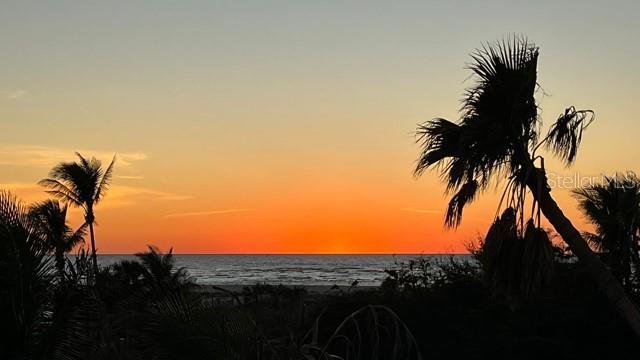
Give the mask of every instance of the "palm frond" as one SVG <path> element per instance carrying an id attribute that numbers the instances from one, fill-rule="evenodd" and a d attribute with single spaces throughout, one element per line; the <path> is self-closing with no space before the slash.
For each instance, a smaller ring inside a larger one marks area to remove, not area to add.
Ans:
<path id="1" fill-rule="evenodd" d="M 473 201 L 476 195 L 478 188 L 478 183 L 474 180 L 470 181 L 461 186 L 459 191 L 454 195 L 452 197 L 449 203 L 445 216 L 445 225 L 452 228 L 458 226 L 462 219 L 462 214 L 465 206 Z"/>
<path id="2" fill-rule="evenodd" d="M 572 106 L 565 110 L 559 117 L 550 129 L 544 146 L 549 149 L 559 158 L 564 161 L 567 166 L 575 161 L 578 149 L 582 140 L 583 131 L 594 121 L 594 112 L 591 110 L 577 110 Z"/>
<path id="3" fill-rule="evenodd" d="M 538 296 L 550 282 L 554 262 L 552 245 L 548 235 L 542 228 L 536 227 L 532 219 L 527 222 L 522 240 L 522 257 L 519 265 L 521 272 L 519 283 L 520 287 L 519 292 L 519 296 L 525 299 Z"/>
<path id="4" fill-rule="evenodd" d="M 606 249 L 604 245 L 605 241 L 603 238 L 594 233 L 588 232 L 583 232 L 582 235 L 585 240 L 594 248 L 598 251 L 605 251 Z"/>
<path id="5" fill-rule="evenodd" d="M 53 266 L 51 258 L 47 254 L 48 248 L 35 231 L 28 215 L 28 208 L 11 193 L 4 191 L 0 191 L 0 287 L 2 295 L 0 299 L 0 331 L 3 335 L 2 353 L 12 358 L 27 358 L 42 336 L 50 315 L 48 306 L 51 295 L 51 283 L 53 272 Z"/>
<path id="6" fill-rule="evenodd" d="M 35 227 L 34 231 L 37 232 L 53 251 L 62 254 L 70 251 L 78 244 L 83 241 L 86 231 L 86 223 L 74 232 L 67 223 L 67 206 L 59 203 L 58 201 L 49 199 L 43 202 L 34 204 L 29 211 L 29 216 Z"/>
<path id="7" fill-rule="evenodd" d="M 489 286 L 496 295 L 504 296 L 515 305 L 536 297 L 542 292 L 549 283 L 553 264 L 553 249 L 547 233 L 542 229 L 536 226 L 532 218 L 527 222 L 523 234 L 518 234 L 516 212 L 514 208 L 507 208 L 503 214 L 491 226 L 484 240 L 480 257 L 484 272 L 485 279 Z"/>
<path id="8" fill-rule="evenodd" d="M 112 160 L 102 175 L 94 196 L 94 203 L 98 203 L 102 198 L 104 194 L 107 190 L 110 184 L 112 176 L 114 165 L 116 161 L 116 158 L 115 154 Z"/>
<path id="9" fill-rule="evenodd" d="M 38 184 L 42 186 L 51 189 L 46 191 L 48 193 L 59 199 L 72 203 L 75 205 L 80 206 L 82 205 L 82 201 L 78 198 L 76 193 L 74 191 L 58 180 L 49 178 L 38 181 Z"/>
<path id="10" fill-rule="evenodd" d="M 419 157 L 418 162 L 414 170 L 414 175 L 419 176 L 428 168 L 448 158 L 453 158 L 459 153 L 462 130 L 459 125 L 444 119 L 437 118 L 419 125 L 416 133 L 417 139 L 416 141 L 421 145 L 422 151 Z"/>
<path id="11" fill-rule="evenodd" d="M 89 224 L 85 223 L 74 231 L 69 233 L 67 238 L 65 250 L 68 252 L 70 251 L 78 245 L 84 243 L 87 233 L 88 225 Z"/>

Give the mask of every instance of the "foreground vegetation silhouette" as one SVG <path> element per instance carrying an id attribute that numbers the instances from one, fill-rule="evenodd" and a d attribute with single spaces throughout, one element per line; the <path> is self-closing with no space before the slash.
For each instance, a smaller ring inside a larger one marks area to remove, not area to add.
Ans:
<path id="1" fill-rule="evenodd" d="M 603 183 L 594 183 L 583 188 L 574 190 L 574 194 L 583 213 L 595 227 L 595 233 L 585 233 L 585 236 L 595 248 L 606 254 L 606 261 L 618 279 L 628 291 L 639 291 L 633 288 L 634 283 L 633 278 L 640 279 L 640 179 L 633 173 L 617 175 L 613 177 L 605 177 Z"/>
<path id="2" fill-rule="evenodd" d="M 544 146 L 568 165 L 575 161 L 583 133 L 595 116 L 591 110 L 577 110 L 572 106 L 564 110 L 544 137 L 540 134 L 539 106 L 536 102 L 538 47 L 523 38 L 514 37 L 510 40 L 487 45 L 473 53 L 470 67 L 477 82 L 465 92 L 460 122 L 437 118 L 420 125 L 417 132 L 422 149 L 415 171 L 419 177 L 426 169 L 437 166 L 447 186 L 447 192 L 453 193 L 446 212 L 445 222 L 448 227 L 457 227 L 462 219 L 463 209 L 491 184 L 508 178 L 498 210 L 504 205 L 509 208 L 514 219 L 512 231 L 491 231 L 486 243 L 497 248 L 492 254 L 501 258 L 503 251 L 512 251 L 513 246 L 501 246 L 520 242 L 509 241 L 535 232 L 539 241 L 530 241 L 530 251 L 525 257 L 539 259 L 547 250 L 545 236 L 540 229 L 540 210 L 577 257 L 600 289 L 604 292 L 619 315 L 640 339 L 640 311 L 602 260 L 591 249 L 581 234 L 561 210 L 551 195 L 551 189 L 547 182 L 544 159 L 537 151 Z M 529 215 L 525 214 L 525 202 L 529 192 L 533 200 L 533 207 Z M 503 280 L 513 281 L 514 267 L 509 267 L 510 276 L 503 276 Z M 505 254 L 510 260 L 513 254 Z M 525 221 L 527 215 L 531 220 Z"/>

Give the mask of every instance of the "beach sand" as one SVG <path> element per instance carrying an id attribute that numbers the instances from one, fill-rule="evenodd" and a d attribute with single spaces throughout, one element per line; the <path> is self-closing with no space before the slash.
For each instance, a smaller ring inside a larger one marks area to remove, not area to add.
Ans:
<path id="1" fill-rule="evenodd" d="M 347 286 L 313 285 L 284 285 L 286 288 L 293 289 L 297 288 L 306 290 L 308 294 L 328 295 L 333 294 L 339 294 L 341 289 L 343 292 L 350 291 L 366 291 L 378 289 L 378 286 L 357 286 L 353 287 Z M 224 293 L 221 289 L 240 295 L 246 287 L 252 287 L 256 284 L 252 285 L 199 285 L 200 292 L 213 294 L 218 293 Z M 278 286 L 278 284 L 270 284 L 268 285 Z M 264 283 L 259 285 L 265 285 Z"/>

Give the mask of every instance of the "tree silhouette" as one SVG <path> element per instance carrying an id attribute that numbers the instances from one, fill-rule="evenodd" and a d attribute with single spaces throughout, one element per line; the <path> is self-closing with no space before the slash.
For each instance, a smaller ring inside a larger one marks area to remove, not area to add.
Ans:
<path id="1" fill-rule="evenodd" d="M 67 224 L 67 205 L 60 204 L 58 201 L 50 199 L 32 206 L 29 212 L 30 217 L 35 230 L 46 243 L 54 254 L 59 280 L 63 282 L 65 267 L 65 254 L 71 251 L 75 246 L 84 241 L 87 225 L 85 224 L 75 231 Z"/>
<path id="2" fill-rule="evenodd" d="M 81 207 L 84 211 L 85 221 L 89 228 L 91 241 L 92 260 L 95 274 L 98 270 L 94 230 L 95 217 L 94 210 L 94 206 L 97 205 L 104 195 L 110 183 L 114 164 L 116 159 L 115 156 L 107 168 L 103 170 L 101 161 L 93 157 L 89 159 L 83 157 L 80 153 L 76 153 L 79 161 L 73 162 L 64 162 L 59 164 L 52 169 L 48 178 L 44 179 L 39 182 L 42 186 L 49 188 L 49 193 L 71 205 Z"/>
<path id="3" fill-rule="evenodd" d="M 630 287 L 631 263 L 635 263 L 636 271 L 636 276 L 640 275 L 640 262 L 639 257 L 640 243 L 640 179 L 632 174 L 609 177 L 605 177 L 602 184 L 592 184 L 583 188 L 574 190 L 574 196 L 578 199 L 580 208 L 587 218 L 595 227 L 595 234 L 589 233 L 584 235 L 598 250 L 607 252 L 609 256 L 608 261 L 615 274 L 628 289 Z"/>
<path id="4" fill-rule="evenodd" d="M 182 287 L 190 285 L 191 282 L 184 267 L 176 267 L 175 258 L 174 259 L 171 247 L 167 253 L 162 252 L 156 247 L 148 244 L 148 251 L 136 253 L 135 255 L 141 268 L 142 282 L 147 289 L 152 293 L 162 293 L 178 289 Z"/>
<path id="5" fill-rule="evenodd" d="M 0 191 L 0 359 L 22 359 L 29 358 L 37 344 L 41 341 L 48 323 L 50 314 L 49 302 L 53 268 L 50 258 L 47 254 L 48 248 L 45 242 L 38 236 L 28 217 L 27 207 L 11 194 L 5 191 Z"/>
<path id="6" fill-rule="evenodd" d="M 467 90 L 462 101 L 461 118 L 457 123 L 437 117 L 418 126 L 417 137 L 422 149 L 414 173 L 418 177 L 427 169 L 437 165 L 446 186 L 447 193 L 452 193 L 445 218 L 446 227 L 457 227 L 460 223 L 464 208 L 492 183 L 499 183 L 506 178 L 506 185 L 498 211 L 504 204 L 515 209 L 519 234 L 525 231 L 525 204 L 528 188 L 534 200 L 531 216 L 540 224 L 540 211 L 548 219 L 616 309 L 640 338 L 640 313 L 623 288 L 560 209 L 552 197 L 547 182 L 543 158 L 535 153 L 543 145 L 568 166 L 575 160 L 584 130 L 594 118 L 591 110 L 577 110 L 573 107 L 567 108 L 551 127 L 547 135 L 541 140 L 538 107 L 536 102 L 538 47 L 523 38 L 514 37 L 509 40 L 486 45 L 471 54 L 473 61 L 469 66 L 476 80 L 475 84 Z"/>

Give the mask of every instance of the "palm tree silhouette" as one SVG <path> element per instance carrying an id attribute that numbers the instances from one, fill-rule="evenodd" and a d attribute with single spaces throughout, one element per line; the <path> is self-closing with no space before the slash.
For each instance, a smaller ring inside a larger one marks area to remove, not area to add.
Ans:
<path id="1" fill-rule="evenodd" d="M 497 213 L 504 204 L 515 209 L 520 233 L 525 229 L 524 206 L 528 187 L 534 199 L 531 215 L 540 225 L 540 211 L 548 219 L 619 313 L 640 338 L 640 313 L 623 288 L 561 210 L 551 196 L 544 166 L 544 159 L 535 153 L 543 144 L 568 166 L 575 160 L 583 131 L 595 117 L 592 111 L 567 108 L 551 127 L 546 137 L 540 140 L 540 122 L 536 100 L 538 47 L 523 38 L 515 37 L 509 40 L 486 45 L 471 54 L 473 61 L 469 66 L 476 80 L 475 84 L 467 90 L 462 100 L 461 119 L 457 122 L 437 118 L 418 125 L 417 140 L 422 148 L 414 173 L 418 177 L 428 168 L 437 166 L 446 185 L 446 192 L 452 194 L 445 217 L 446 227 L 458 227 L 462 218 L 463 209 L 491 184 L 506 180 L 506 186 Z"/>
<path id="2" fill-rule="evenodd" d="M 609 256 L 608 261 L 616 276 L 622 281 L 624 286 L 630 288 L 631 263 L 633 262 L 636 268 L 636 276 L 640 276 L 640 261 L 639 257 L 640 245 L 640 180 L 632 173 L 625 175 L 617 175 L 613 177 L 605 177 L 602 184 L 592 184 L 583 188 L 574 190 L 574 196 L 579 200 L 579 207 L 588 219 L 595 227 L 595 234 L 586 232 L 585 236 L 597 250 L 607 252 Z"/>
<path id="3" fill-rule="evenodd" d="M 29 216 L 36 231 L 39 235 L 48 245 L 53 252 L 58 273 L 59 281 L 63 281 L 65 268 L 65 254 L 71 251 L 75 246 L 84 241 L 87 224 L 84 224 L 75 231 L 68 225 L 66 217 L 68 206 L 59 203 L 58 201 L 49 199 L 43 202 L 33 205 L 29 212 Z"/>
<path id="4" fill-rule="evenodd" d="M 9 192 L 0 189 L 0 334 L 2 334 L 0 344 L 0 359 L 20 359 L 29 358 L 37 344 L 40 343 L 46 331 L 51 310 L 47 303 L 50 296 L 51 283 L 54 268 L 48 253 L 47 244 L 38 236 L 28 216 L 27 207 Z"/>
<path id="5" fill-rule="evenodd" d="M 95 217 L 94 212 L 94 206 L 97 205 L 104 195 L 109 186 L 116 157 L 114 156 L 111 162 L 107 168 L 103 170 L 101 161 L 93 157 L 89 159 L 83 157 L 80 153 L 76 153 L 79 161 L 73 162 L 64 162 L 59 164 L 52 169 L 48 178 L 44 179 L 39 182 L 42 186 L 49 188 L 47 192 L 69 204 L 80 207 L 84 210 L 85 222 L 89 227 L 91 242 L 92 259 L 95 275 L 98 271 L 94 230 Z"/>
<path id="6" fill-rule="evenodd" d="M 151 289 L 156 291 L 176 289 L 185 284 L 189 284 L 190 280 L 184 267 L 176 267 L 171 247 L 167 253 L 161 252 L 156 246 L 148 245 L 148 252 L 140 252 L 135 254 L 142 267 L 142 274 L 144 282 Z"/>

